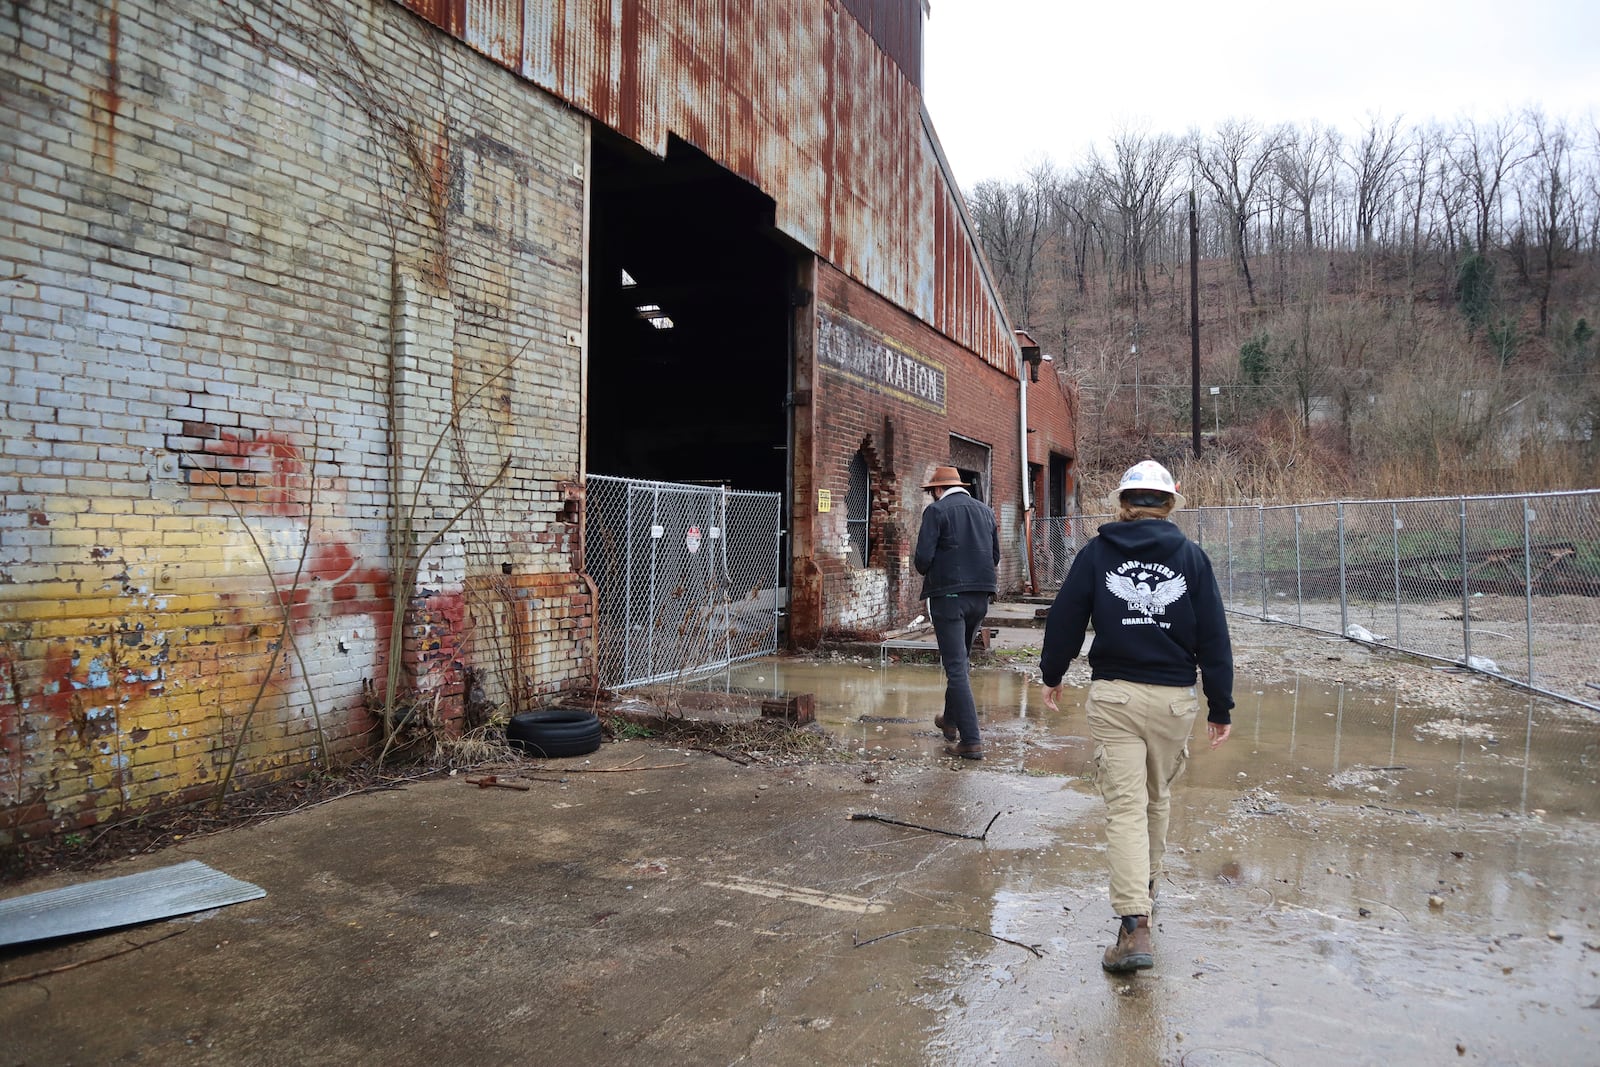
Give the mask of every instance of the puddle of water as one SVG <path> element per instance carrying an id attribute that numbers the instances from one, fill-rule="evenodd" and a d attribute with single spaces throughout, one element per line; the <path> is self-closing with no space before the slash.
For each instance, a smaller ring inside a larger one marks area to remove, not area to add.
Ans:
<path id="1" fill-rule="evenodd" d="M 1104 976 L 1098 954 L 1115 934 L 1106 892 L 1102 811 L 1087 774 L 1091 753 L 1079 690 L 1069 689 L 1061 712 L 1045 709 L 1036 676 L 1004 669 L 973 673 L 988 758 L 978 766 L 946 760 L 932 718 L 942 705 L 943 675 L 937 666 L 773 659 L 743 664 L 726 679 L 730 686 L 770 695 L 812 693 L 821 725 L 892 766 L 870 799 L 923 825 L 979 829 L 996 810 L 1006 812 L 983 845 L 888 828 L 869 838 L 874 898 L 887 904 L 863 933 L 910 932 L 873 945 L 859 964 L 874 976 L 851 1003 L 868 1017 L 895 1019 L 909 1002 L 938 1021 L 908 1040 L 921 1046 L 919 1062 L 1147 1064 L 1468 1062 L 1585 1062 L 1592 1057 L 1597 938 L 1591 860 L 1600 844 L 1600 724 L 1562 707 L 1504 694 L 1459 717 L 1407 699 L 1407 694 L 1306 681 L 1239 690 L 1233 740 L 1214 751 L 1199 741 L 1177 797 L 1157 913 L 1157 967 L 1134 978 Z"/>
<path id="2" fill-rule="evenodd" d="M 1513 697 L 1486 703 L 1464 718 L 1407 701 L 1403 693 L 1297 681 L 1287 685 L 1238 691 L 1232 740 L 1190 763 L 1188 785 L 1261 790 L 1260 803 L 1270 805 L 1273 795 L 1364 804 L 1406 811 L 1449 811 L 1591 818 L 1600 813 L 1600 724 L 1583 720 L 1580 713 L 1536 700 Z M 813 693 L 820 724 L 869 754 L 889 758 L 940 757 L 943 741 L 931 720 L 942 708 L 944 678 L 939 666 L 771 659 L 740 664 L 725 679 L 730 687 L 771 695 Z M 1067 688 L 1059 713 L 1046 708 L 1036 679 L 1018 670 L 974 670 L 972 680 L 990 768 L 1064 777 L 1085 789 L 1093 751 L 1082 710 L 1083 689 Z M 1205 744 L 1197 726 L 1196 753 Z"/>

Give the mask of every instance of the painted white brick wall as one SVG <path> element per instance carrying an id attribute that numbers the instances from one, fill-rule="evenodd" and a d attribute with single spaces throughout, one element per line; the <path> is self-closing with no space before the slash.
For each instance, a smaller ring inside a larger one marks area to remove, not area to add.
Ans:
<path id="1" fill-rule="evenodd" d="M 459 698 L 467 669 L 493 697 L 506 654 L 527 665 L 519 685 L 550 693 L 583 676 L 580 596 L 559 483 L 578 479 L 583 352 L 566 341 L 582 324 L 585 120 L 391 4 L 345 0 L 122 0 L 0 5 L 0 324 L 7 336 L 0 379 L 0 840 L 46 832 L 213 790 L 237 743 L 243 777 L 276 776 L 314 757 L 319 733 L 346 748 L 367 728 L 362 683 L 381 680 L 390 625 L 405 625 L 409 682 Z M 415 524 L 425 540 L 507 461 L 508 473 L 429 558 L 406 619 L 388 613 L 394 505 L 420 486 Z M 507 651 L 486 626 L 527 582 L 562 613 Z"/>

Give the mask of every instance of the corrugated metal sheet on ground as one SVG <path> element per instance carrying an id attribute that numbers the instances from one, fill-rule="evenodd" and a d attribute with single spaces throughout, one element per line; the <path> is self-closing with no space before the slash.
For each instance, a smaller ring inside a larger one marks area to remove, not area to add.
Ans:
<path id="1" fill-rule="evenodd" d="M 0 901 L 0 945 L 10 945 L 126 926 L 229 905 L 266 896 L 264 889 L 222 873 L 196 860 L 168 867 L 28 895 Z"/>

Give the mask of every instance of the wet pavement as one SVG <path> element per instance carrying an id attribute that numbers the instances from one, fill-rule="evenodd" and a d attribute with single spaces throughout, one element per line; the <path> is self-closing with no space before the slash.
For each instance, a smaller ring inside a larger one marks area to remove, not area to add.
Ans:
<path id="1" fill-rule="evenodd" d="M 102 877 L 195 859 L 266 888 L 268 897 L 193 917 L 0 955 L 0 1064 L 1110 1064 L 1114 1065 L 1600 1063 L 1600 1030 L 1600 730 L 1591 717 L 1505 693 L 1463 717 L 1408 703 L 1402 693 L 1302 682 L 1240 690 L 1233 741 L 1213 752 L 1198 745 L 1174 803 L 1169 861 L 1155 917 L 1156 968 L 1128 979 L 1104 975 L 1098 953 L 1113 935 L 1082 707 L 1047 710 L 1029 674 L 999 667 L 974 673 L 988 759 L 979 764 L 946 760 L 931 722 L 943 690 L 938 666 L 854 661 L 761 660 L 736 668 L 723 685 L 758 695 L 813 692 L 821 725 L 849 741 L 854 763 L 742 767 L 715 756 L 632 740 L 530 771 L 532 790 L 477 789 L 456 778 L 356 797 L 128 860 Z M 986 838 L 952 837 L 850 815 L 876 815 Z M 6 897 L 84 880 L 80 874 L 6 888 Z"/>

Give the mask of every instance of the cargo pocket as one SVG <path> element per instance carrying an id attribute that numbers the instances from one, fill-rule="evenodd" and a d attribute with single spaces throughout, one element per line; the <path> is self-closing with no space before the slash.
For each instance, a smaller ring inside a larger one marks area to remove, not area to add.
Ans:
<path id="1" fill-rule="evenodd" d="M 1166 784 L 1169 788 L 1182 774 L 1186 767 L 1189 757 L 1189 745 L 1186 741 L 1178 752 L 1172 768 L 1166 779 Z"/>
<path id="2" fill-rule="evenodd" d="M 1106 750 L 1104 745 L 1097 744 L 1094 748 L 1090 773 L 1090 779 L 1104 798 L 1103 783 L 1106 759 Z"/>

